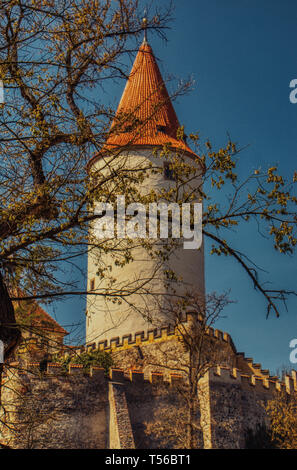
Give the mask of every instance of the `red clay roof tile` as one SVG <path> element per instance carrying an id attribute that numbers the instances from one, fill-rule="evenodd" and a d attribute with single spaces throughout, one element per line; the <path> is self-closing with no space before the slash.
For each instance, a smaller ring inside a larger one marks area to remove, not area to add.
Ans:
<path id="1" fill-rule="evenodd" d="M 21 298 L 25 297 L 25 293 L 20 288 L 14 289 L 14 294 L 21 299 L 17 301 L 13 301 L 14 306 L 20 306 L 21 308 L 20 318 L 16 318 L 17 321 L 26 320 L 26 315 L 30 321 L 32 326 L 39 327 L 45 330 L 48 330 L 62 334 L 64 336 L 69 334 L 63 327 L 42 308 L 35 300 L 27 301 L 22 301 Z M 18 317 L 17 309 L 16 311 L 16 317 Z"/>
<path id="2" fill-rule="evenodd" d="M 33 318 L 32 319 L 32 326 L 40 327 L 40 328 L 54 332 L 62 334 L 64 336 L 70 334 L 55 320 L 36 302 L 34 302 L 34 306 L 32 306 L 32 311 L 29 313 L 32 313 Z"/>
<path id="3" fill-rule="evenodd" d="M 156 146 L 162 146 L 167 143 L 171 148 L 185 151 L 196 157 L 195 153 L 188 147 L 184 141 L 177 138 L 177 132 L 180 127 L 180 125 L 151 47 L 145 40 L 140 47 L 135 60 L 128 80 L 118 107 L 116 115 L 111 126 L 110 134 L 102 151 L 116 149 L 123 147 Z"/>

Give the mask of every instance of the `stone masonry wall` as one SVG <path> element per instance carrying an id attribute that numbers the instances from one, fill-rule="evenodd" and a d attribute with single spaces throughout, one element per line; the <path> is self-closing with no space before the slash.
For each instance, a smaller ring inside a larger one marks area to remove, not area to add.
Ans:
<path id="1" fill-rule="evenodd" d="M 134 449 L 135 447 L 134 438 L 129 413 L 126 397 L 125 388 L 122 383 L 115 383 L 111 382 L 109 385 L 109 408 L 110 412 L 109 439 L 109 448 L 114 449 Z"/>
<path id="2" fill-rule="evenodd" d="M 231 370 L 223 367 L 218 367 L 208 372 L 201 382 L 200 393 L 201 410 L 204 435 L 204 448 L 216 448 L 223 449 L 228 448 L 241 449 L 245 447 L 247 432 L 250 431 L 256 432 L 260 425 L 269 426 L 269 421 L 265 409 L 267 402 L 273 398 L 278 392 L 282 388 L 286 389 L 287 393 L 297 393 L 297 388 L 292 388 L 293 382 L 292 377 L 287 377 L 287 385 L 274 380 L 270 380 L 238 373 L 236 369 Z M 292 376 L 295 377 L 294 370 Z"/>
<path id="3" fill-rule="evenodd" d="M 18 375 L 14 370 L 5 378 L 2 388 L 2 396 L 1 419 L 10 427 L 1 426 L 1 441 L 5 440 L 6 444 L 15 448 L 39 448 L 43 449 L 52 448 L 81 448 L 102 449 L 107 448 L 108 442 L 107 414 L 108 410 L 108 385 L 101 373 L 92 377 L 83 374 L 81 369 L 77 369 L 75 374 L 65 374 L 59 373 L 40 374 L 36 371 L 29 371 L 25 374 Z M 12 423 L 16 431 L 11 432 Z"/>
<path id="4" fill-rule="evenodd" d="M 138 449 L 185 448 L 185 438 L 188 408 L 183 377 L 175 373 L 165 376 L 160 372 L 150 372 L 148 378 L 141 370 L 127 371 L 112 368 L 109 379 L 105 375 L 103 369 L 93 368 L 87 376 L 79 365 L 71 365 L 67 374 L 58 364 L 48 364 L 46 372 L 41 373 L 37 364 L 30 364 L 25 372 L 17 370 L 17 364 L 11 365 L 5 376 L 1 387 L 2 395 L 2 405 L 0 409 L 0 443 L 15 448 L 65 448 L 90 449 L 111 448 Z M 296 372 L 286 377 L 283 383 L 269 378 L 244 375 L 236 368 L 218 367 L 209 371 L 201 380 L 194 417 L 196 448 L 244 448 L 247 430 L 255 430 L 259 424 L 268 423 L 263 405 L 283 388 L 289 393 L 297 393 Z"/>

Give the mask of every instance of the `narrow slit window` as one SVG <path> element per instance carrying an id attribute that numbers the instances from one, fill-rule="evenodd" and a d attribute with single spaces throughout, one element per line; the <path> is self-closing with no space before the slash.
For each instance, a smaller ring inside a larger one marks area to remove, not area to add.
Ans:
<path id="1" fill-rule="evenodd" d="M 161 132 L 166 133 L 166 126 L 162 125 L 158 125 L 156 126 L 157 132 Z"/>
<path id="2" fill-rule="evenodd" d="M 94 278 L 90 280 L 90 289 L 92 292 L 95 288 L 95 279 Z"/>

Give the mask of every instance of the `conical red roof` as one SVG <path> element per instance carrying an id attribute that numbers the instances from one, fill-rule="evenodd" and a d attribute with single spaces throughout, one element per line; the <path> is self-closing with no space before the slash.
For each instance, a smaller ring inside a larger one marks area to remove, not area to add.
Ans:
<path id="1" fill-rule="evenodd" d="M 110 133 L 103 150 L 110 150 L 125 147 L 130 148 L 136 146 L 162 146 L 166 144 L 175 149 L 183 150 L 195 156 L 193 151 L 188 147 L 184 141 L 177 138 L 177 132 L 180 126 L 156 60 L 149 44 L 145 40 L 140 47 L 135 60 L 128 80 L 118 107 L 116 115 L 111 126 Z"/>

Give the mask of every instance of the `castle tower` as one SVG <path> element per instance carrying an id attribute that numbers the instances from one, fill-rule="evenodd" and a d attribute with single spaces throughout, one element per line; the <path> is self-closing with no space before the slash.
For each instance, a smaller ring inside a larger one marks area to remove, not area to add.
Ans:
<path id="1" fill-rule="evenodd" d="M 167 259 L 160 260 L 152 257 L 143 246 L 134 246 L 133 251 L 133 259 L 123 266 L 110 254 L 100 254 L 96 248 L 90 249 L 88 257 L 88 289 L 98 295 L 87 295 L 86 342 L 89 344 L 124 336 L 169 324 L 168 307 L 171 301 L 186 292 L 194 292 L 204 295 L 204 267 L 203 246 L 199 249 L 184 249 L 181 239 L 180 245 L 170 252 Z M 152 191 L 167 191 L 176 185 L 169 156 L 163 154 L 164 146 L 177 158 L 182 158 L 201 169 L 198 157 L 187 144 L 185 138 L 179 138 L 180 125 L 152 50 L 145 37 L 139 49 L 121 99 L 105 145 L 100 153 L 96 154 L 89 163 L 90 174 L 108 177 L 113 171 L 119 175 L 127 170 L 133 170 L 134 178 L 139 178 L 138 188 L 144 197 Z M 192 192 L 202 184 L 199 174 L 182 190 Z M 119 183 L 117 187 L 112 187 L 105 199 L 112 200 L 116 194 L 123 195 L 123 185 Z M 120 290 L 128 294 L 120 302 L 112 296 Z M 103 266 L 109 271 L 112 281 L 102 275 Z M 138 202 L 133 197 L 133 191 L 129 191 L 130 201 Z M 100 295 L 107 291 L 112 292 L 110 296 Z M 150 167 L 160 171 L 143 170 Z M 160 239 L 155 245 L 163 245 Z M 119 246 L 126 241 L 119 241 Z M 95 233 L 94 226 L 90 229 Z M 142 177 L 144 171 L 147 177 Z"/>

